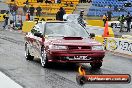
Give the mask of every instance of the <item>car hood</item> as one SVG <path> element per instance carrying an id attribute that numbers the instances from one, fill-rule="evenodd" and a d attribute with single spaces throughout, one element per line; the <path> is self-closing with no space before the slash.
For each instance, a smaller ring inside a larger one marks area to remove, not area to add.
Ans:
<path id="1" fill-rule="evenodd" d="M 101 45 L 101 43 L 99 43 L 96 41 L 92 39 L 87 38 L 77 39 L 67 39 L 61 38 L 63 39 L 48 39 L 48 43 L 55 45 L 64 45 L 71 46 L 69 45 L 74 46 L 90 46 L 97 45 Z"/>

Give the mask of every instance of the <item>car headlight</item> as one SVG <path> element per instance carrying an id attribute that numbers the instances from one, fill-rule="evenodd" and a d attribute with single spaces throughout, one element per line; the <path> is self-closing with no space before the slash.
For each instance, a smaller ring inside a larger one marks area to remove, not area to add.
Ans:
<path id="1" fill-rule="evenodd" d="M 102 46 L 92 46 L 92 50 L 104 50 L 104 47 Z"/>
<path id="2" fill-rule="evenodd" d="M 67 49 L 67 47 L 66 46 L 54 45 L 49 45 L 49 49 Z"/>

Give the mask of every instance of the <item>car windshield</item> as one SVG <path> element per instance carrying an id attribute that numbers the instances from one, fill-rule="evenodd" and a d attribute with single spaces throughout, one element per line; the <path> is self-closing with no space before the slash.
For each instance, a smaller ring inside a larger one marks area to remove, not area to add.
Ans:
<path id="1" fill-rule="evenodd" d="M 97 35 L 103 35 L 104 29 L 103 28 L 95 27 L 88 27 L 87 25 L 86 29 L 89 33 L 93 33 Z"/>
<path id="2" fill-rule="evenodd" d="M 46 28 L 45 35 L 52 37 L 56 37 L 54 36 L 61 37 L 89 37 L 89 36 L 85 29 L 78 24 L 70 23 L 71 22 L 67 23 L 57 23 L 53 22 L 55 23 L 46 23 Z"/>
<path id="3" fill-rule="evenodd" d="M 79 15 L 74 14 L 76 15 L 70 15 L 68 16 L 68 20 L 73 21 L 75 21 L 76 20 L 77 22 L 77 17 L 78 19 Z"/>

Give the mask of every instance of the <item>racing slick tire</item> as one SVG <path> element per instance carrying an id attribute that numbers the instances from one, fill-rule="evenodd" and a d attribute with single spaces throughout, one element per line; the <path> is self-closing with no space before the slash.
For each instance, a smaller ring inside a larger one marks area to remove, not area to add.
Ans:
<path id="1" fill-rule="evenodd" d="M 94 69 L 100 69 L 101 65 L 102 67 L 102 62 L 94 62 L 90 63 L 91 67 Z"/>
<path id="2" fill-rule="evenodd" d="M 29 46 L 28 48 L 28 43 L 25 43 L 25 59 L 28 60 L 32 61 L 34 57 L 30 55 Z"/>
<path id="3" fill-rule="evenodd" d="M 40 58 L 42 67 L 45 68 L 47 68 L 49 64 L 48 61 L 45 49 L 43 47 L 41 50 L 41 57 Z"/>

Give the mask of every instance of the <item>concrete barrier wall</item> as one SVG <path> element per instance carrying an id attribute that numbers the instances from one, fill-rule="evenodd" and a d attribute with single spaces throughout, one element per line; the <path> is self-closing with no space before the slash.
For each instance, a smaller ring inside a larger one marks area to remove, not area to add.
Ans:
<path id="1" fill-rule="evenodd" d="M 0 14 L 0 22 L 3 21 L 4 21 L 4 16 L 7 14 Z"/>
<path id="2" fill-rule="evenodd" d="M 104 42 L 104 37 L 100 36 L 101 35 L 96 35 L 95 38 L 95 40 L 101 43 L 102 45 Z"/>
<path id="3" fill-rule="evenodd" d="M 33 27 L 34 27 L 35 23 L 34 21 L 25 21 L 23 22 L 22 31 L 25 32 L 30 32 Z"/>
<path id="4" fill-rule="evenodd" d="M 98 26 L 103 27 L 104 24 L 102 20 L 87 20 L 85 21 L 89 24 L 87 25 Z"/>
<path id="5" fill-rule="evenodd" d="M 107 45 L 106 49 L 113 52 L 116 52 L 124 54 L 131 55 L 132 57 L 132 40 L 119 38 L 108 38 L 107 41 Z"/>
<path id="6" fill-rule="evenodd" d="M 56 17 L 34 17 L 34 21 L 51 21 L 52 19 L 52 21 L 56 20 Z"/>
<path id="7" fill-rule="evenodd" d="M 52 21 L 56 20 L 56 17 L 47 17 L 49 16 L 45 17 L 42 17 L 30 16 L 30 19 L 33 21 L 51 21 L 52 19 Z M 17 22 L 19 20 L 26 21 L 26 17 L 24 16 L 18 15 L 14 16 L 10 15 L 10 20 L 14 20 L 14 17 Z M 0 14 L 0 21 L 4 21 L 4 20 L 3 16 L 6 14 Z"/>

